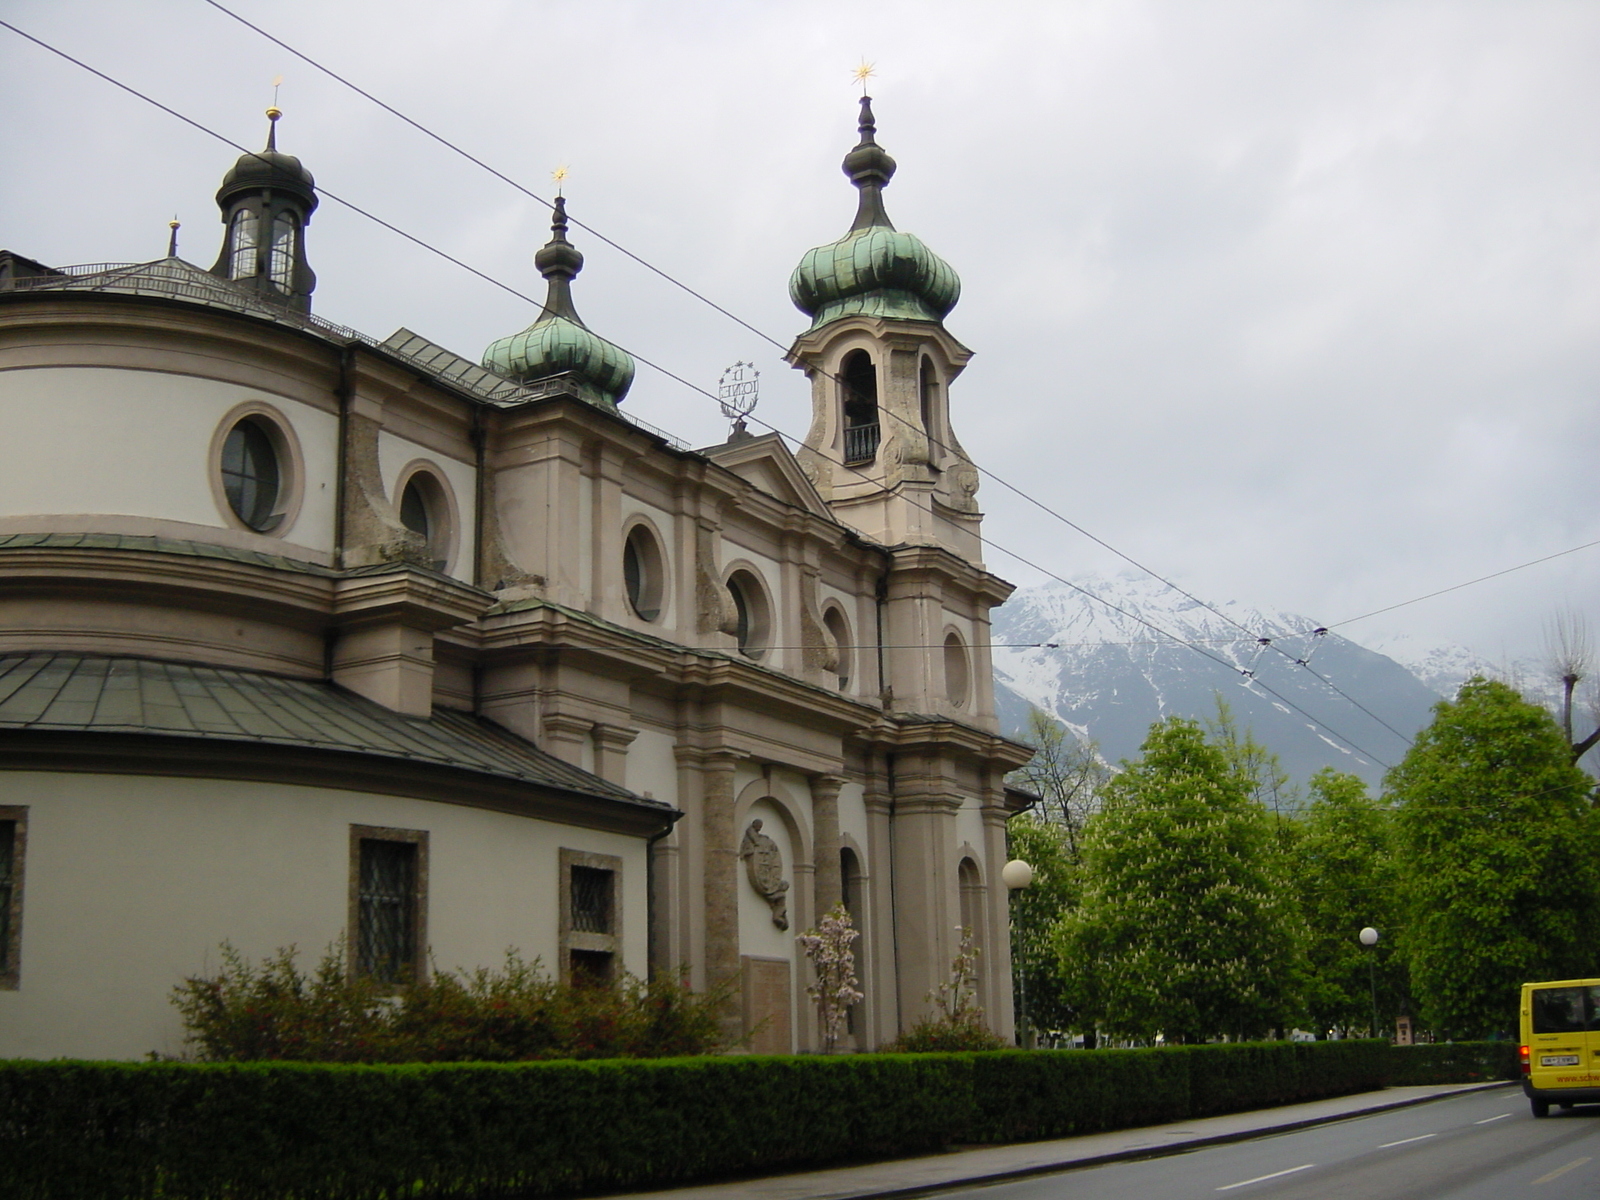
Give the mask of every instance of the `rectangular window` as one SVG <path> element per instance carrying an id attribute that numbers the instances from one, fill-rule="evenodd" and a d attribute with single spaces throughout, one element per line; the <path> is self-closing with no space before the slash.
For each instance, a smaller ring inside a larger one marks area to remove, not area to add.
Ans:
<path id="1" fill-rule="evenodd" d="M 560 852 L 559 960 L 562 981 L 571 983 L 601 985 L 615 981 L 620 960 L 620 935 L 622 924 L 620 881 L 622 859 L 617 856 L 592 853 L 562 848 Z"/>
<path id="2" fill-rule="evenodd" d="M 15 990 L 20 986 L 20 962 L 23 894 L 23 866 L 25 854 L 27 808 L 18 806 L 0 806 L 0 989 Z"/>
<path id="3" fill-rule="evenodd" d="M 577 933 L 611 934 L 611 895 L 614 885 L 614 871 L 591 867 L 572 866 L 571 874 L 572 929 Z"/>
<path id="4" fill-rule="evenodd" d="M 424 966 L 426 943 L 427 832 L 423 831 L 351 826 L 351 904 L 349 941 L 356 974 L 399 988 L 419 978 Z"/>

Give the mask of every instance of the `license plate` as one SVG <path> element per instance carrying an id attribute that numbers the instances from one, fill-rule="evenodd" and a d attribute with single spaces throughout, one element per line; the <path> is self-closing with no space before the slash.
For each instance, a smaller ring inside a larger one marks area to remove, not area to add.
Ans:
<path id="1" fill-rule="evenodd" d="M 1545 1055 L 1540 1058 L 1540 1066 L 1552 1067 L 1575 1066 L 1579 1064 L 1580 1058 L 1576 1055 Z"/>

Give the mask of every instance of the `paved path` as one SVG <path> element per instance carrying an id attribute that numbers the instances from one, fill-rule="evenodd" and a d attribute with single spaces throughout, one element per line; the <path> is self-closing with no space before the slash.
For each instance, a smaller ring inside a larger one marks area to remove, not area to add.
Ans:
<path id="1" fill-rule="evenodd" d="M 901 1196 L 1021 1178 L 1092 1164 L 1159 1156 L 1213 1144 L 1243 1140 L 1425 1102 L 1448 1095 L 1515 1085 L 1495 1083 L 1391 1088 L 1313 1102 L 1189 1121 L 1057 1140 L 958 1149 L 936 1155 L 636 1194 L 662 1200 L 860 1200 Z"/>

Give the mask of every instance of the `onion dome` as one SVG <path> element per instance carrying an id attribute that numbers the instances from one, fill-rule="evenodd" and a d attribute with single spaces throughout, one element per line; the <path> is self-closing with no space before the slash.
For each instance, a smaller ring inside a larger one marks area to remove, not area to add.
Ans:
<path id="1" fill-rule="evenodd" d="M 217 204 L 225 210 L 229 208 L 231 200 L 241 192 L 256 192 L 265 188 L 280 189 L 298 197 L 303 201 L 303 215 L 308 217 L 318 204 L 313 177 L 297 157 L 279 152 L 275 143 L 276 124 L 282 111 L 273 106 L 266 111 L 269 121 L 269 134 L 265 150 L 258 152 L 248 152 L 240 157 L 225 176 L 216 197 Z"/>
<path id="2" fill-rule="evenodd" d="M 861 97 L 860 142 L 844 159 L 841 168 L 861 194 L 857 214 L 849 233 L 837 241 L 808 251 L 790 278 L 790 296 L 796 306 L 813 318 L 813 329 L 850 314 L 939 322 L 957 304 L 961 284 L 954 270 L 914 235 L 896 230 L 885 212 L 881 195 L 897 168 L 894 159 L 875 142 L 875 125 L 869 97 Z"/>
<path id="3" fill-rule="evenodd" d="M 588 330 L 573 306 L 570 283 L 583 267 L 584 257 L 566 238 L 568 227 L 564 197 L 555 197 L 551 240 L 535 254 L 535 265 L 548 283 L 548 295 L 541 315 L 527 330 L 492 342 L 483 355 L 484 368 L 526 384 L 564 374 L 577 384 L 583 398 L 609 408 L 623 400 L 634 378 L 635 362 L 626 351 Z"/>

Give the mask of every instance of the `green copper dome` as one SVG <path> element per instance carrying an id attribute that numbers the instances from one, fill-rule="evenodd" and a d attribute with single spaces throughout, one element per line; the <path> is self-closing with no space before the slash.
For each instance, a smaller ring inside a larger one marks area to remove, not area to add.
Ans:
<path id="1" fill-rule="evenodd" d="M 558 375 L 568 376 L 586 399 L 603 407 L 613 407 L 623 400 L 633 381 L 636 363 L 626 351 L 588 330 L 572 305 L 570 283 L 583 267 L 583 256 L 565 238 L 568 227 L 564 197 L 556 197 L 551 241 L 535 255 L 535 264 L 550 286 L 542 315 L 526 330 L 497 340 L 486 349 L 482 362 L 485 368 L 522 383 L 532 383 Z"/>
<path id="2" fill-rule="evenodd" d="M 794 304 L 813 318 L 813 329 L 850 314 L 940 322 L 958 302 L 961 282 L 953 269 L 914 235 L 896 230 L 883 208 L 881 192 L 895 173 L 895 161 L 875 143 L 875 126 L 868 96 L 861 99 L 860 142 L 843 161 L 843 169 L 862 195 L 852 230 L 837 241 L 808 251 L 790 278 L 790 294 Z"/>

